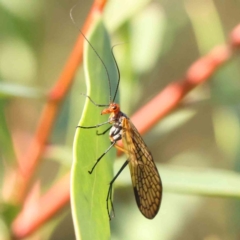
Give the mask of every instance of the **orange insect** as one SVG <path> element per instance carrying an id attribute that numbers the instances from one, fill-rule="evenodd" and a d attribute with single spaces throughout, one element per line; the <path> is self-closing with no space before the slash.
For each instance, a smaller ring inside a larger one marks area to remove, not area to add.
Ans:
<path id="1" fill-rule="evenodd" d="M 96 107 L 108 107 L 102 111 L 101 114 L 110 114 L 108 121 L 94 126 L 78 126 L 76 127 L 86 129 L 97 128 L 106 124 L 111 124 L 112 126 L 102 133 L 97 135 L 102 135 L 109 131 L 109 136 L 111 144 L 105 152 L 97 159 L 95 164 L 89 172 L 91 175 L 97 165 L 103 157 L 113 146 L 122 151 L 125 152 L 128 158 L 110 183 L 106 201 L 107 201 L 107 210 L 109 218 L 111 221 L 111 216 L 109 208 L 109 202 L 114 213 L 114 210 L 112 200 L 112 190 L 114 182 L 126 166 L 129 165 L 133 188 L 137 205 L 142 214 L 147 218 L 150 219 L 154 218 L 158 212 L 162 197 L 162 185 L 160 177 L 152 156 L 138 131 L 128 117 L 124 113 L 120 111 L 120 106 L 116 103 L 114 101 L 116 97 L 120 81 L 120 72 L 115 58 L 113 52 L 113 47 L 112 50 L 112 54 L 118 73 L 118 82 L 115 93 L 113 98 L 111 98 L 111 93 L 110 80 L 107 68 L 102 59 L 96 51 L 95 49 L 83 33 L 82 34 L 102 63 L 107 73 L 109 85 L 110 97 L 110 103 L 105 105 L 95 103 L 90 96 L 84 94 Z M 118 140 L 123 140 L 123 147 L 117 145 Z"/>

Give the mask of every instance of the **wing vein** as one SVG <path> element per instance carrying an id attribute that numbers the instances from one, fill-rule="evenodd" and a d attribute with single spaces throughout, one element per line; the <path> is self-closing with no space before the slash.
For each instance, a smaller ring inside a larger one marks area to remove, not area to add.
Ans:
<path id="1" fill-rule="evenodd" d="M 158 212 L 161 203 L 162 193 L 162 185 L 160 177 L 152 156 L 141 136 L 133 124 L 127 118 L 123 118 L 123 124 L 122 122 L 123 129 L 123 133 L 122 137 L 123 143 L 128 155 L 129 159 L 129 165 L 133 187 L 136 201 L 139 209 L 145 217 L 151 219 L 155 217 Z"/>

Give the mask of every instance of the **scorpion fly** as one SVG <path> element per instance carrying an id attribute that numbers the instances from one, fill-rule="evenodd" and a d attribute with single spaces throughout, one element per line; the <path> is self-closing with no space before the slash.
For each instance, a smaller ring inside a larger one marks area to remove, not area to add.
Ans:
<path id="1" fill-rule="evenodd" d="M 91 97 L 85 94 L 82 94 L 90 100 L 96 107 L 105 107 L 105 109 L 101 111 L 101 114 L 110 114 L 108 121 L 92 126 L 77 126 L 77 128 L 88 129 L 98 128 L 99 127 L 108 124 L 112 124 L 109 128 L 103 132 L 96 135 L 103 135 L 109 131 L 110 145 L 105 151 L 96 161 L 89 173 L 91 175 L 95 168 L 100 161 L 109 150 L 114 147 L 123 152 L 127 155 L 127 159 L 123 165 L 111 181 L 109 187 L 106 200 L 107 204 L 107 210 L 110 221 L 111 219 L 111 211 L 114 212 L 112 197 L 113 184 L 117 178 L 126 166 L 129 165 L 134 193 L 137 205 L 142 214 L 149 219 L 153 219 L 158 212 L 160 206 L 162 195 L 162 183 L 151 153 L 145 143 L 138 131 L 130 120 L 128 116 L 121 111 L 119 104 L 115 103 L 115 99 L 118 91 L 120 80 L 120 73 L 118 65 L 113 52 L 113 47 L 111 48 L 111 52 L 118 74 L 118 80 L 116 89 L 113 98 L 111 94 L 110 79 L 108 71 L 106 66 L 99 54 L 84 34 L 80 31 L 85 39 L 96 54 L 96 55 L 102 63 L 104 68 L 105 68 L 108 79 L 109 87 L 109 104 L 96 104 Z M 121 139 L 123 143 L 123 147 L 117 144 Z"/>

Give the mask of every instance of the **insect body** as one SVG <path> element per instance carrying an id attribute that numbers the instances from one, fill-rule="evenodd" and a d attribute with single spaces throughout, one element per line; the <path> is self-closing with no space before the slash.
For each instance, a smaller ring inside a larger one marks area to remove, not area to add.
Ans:
<path id="1" fill-rule="evenodd" d="M 105 151 L 96 161 L 89 173 L 92 173 L 99 162 L 103 157 L 113 146 L 122 151 L 125 152 L 128 158 L 111 182 L 109 187 L 106 202 L 107 200 L 107 209 L 109 217 L 111 220 L 110 206 L 114 213 L 112 198 L 112 190 L 114 182 L 125 167 L 129 165 L 131 176 L 135 197 L 138 207 L 143 215 L 147 218 L 151 219 L 155 217 L 158 212 L 160 206 L 162 195 L 162 185 L 161 180 L 151 154 L 138 131 L 127 116 L 120 111 L 120 106 L 114 102 L 116 97 L 120 81 L 120 72 L 115 58 L 113 52 L 113 47 L 112 50 L 112 54 L 118 73 L 118 80 L 116 89 L 113 98 L 111 94 L 110 77 L 106 66 L 102 59 L 85 35 L 80 31 L 99 59 L 102 63 L 107 75 L 109 86 L 109 104 L 96 104 L 89 95 L 81 94 L 85 96 L 97 107 L 107 107 L 100 114 L 110 114 L 108 121 L 94 126 L 76 126 L 79 128 L 88 129 L 97 128 L 106 124 L 111 124 L 112 126 L 102 133 L 96 135 L 104 135 L 108 130 L 111 144 Z M 123 148 L 116 143 L 121 139 L 123 142 Z M 71 17 L 73 21 L 72 15 Z"/>
<path id="2" fill-rule="evenodd" d="M 107 200 L 110 199 L 112 205 L 111 195 L 112 197 L 112 185 L 115 180 L 128 163 L 129 164 L 134 192 L 136 201 L 139 209 L 145 217 L 150 219 L 154 218 L 158 211 L 160 206 L 162 194 L 162 187 L 161 180 L 151 154 L 138 131 L 125 114 L 120 111 L 119 105 L 115 103 L 111 103 L 108 108 L 102 111 L 102 114 L 106 114 L 110 113 L 109 121 L 113 125 L 110 130 L 109 136 L 112 143 L 114 143 L 115 147 L 119 149 L 127 154 L 128 158 L 122 167 L 114 178 L 110 183 L 110 185 Z M 116 141 L 120 140 L 121 138 L 123 141 L 124 148 L 116 145 Z M 108 212 L 109 214 L 109 207 Z"/>
<path id="3" fill-rule="evenodd" d="M 81 128 L 95 128 L 108 123 L 113 125 L 108 130 L 110 130 L 109 135 L 111 142 L 110 147 L 99 157 L 89 173 L 91 174 L 96 166 L 105 154 L 114 146 L 127 154 L 128 158 L 110 183 L 107 198 L 107 209 L 110 220 L 111 216 L 109 208 L 109 200 L 113 210 L 112 197 L 112 187 L 114 182 L 125 167 L 129 164 L 132 182 L 136 201 L 139 209 L 145 217 L 151 219 L 155 217 L 158 212 L 160 206 L 162 195 L 162 185 L 160 177 L 151 154 L 138 131 L 125 114 L 121 112 L 118 104 L 114 103 L 110 103 L 108 107 L 101 112 L 101 114 L 111 114 L 107 122 L 94 126 L 89 127 L 77 126 Z M 123 141 L 123 147 L 117 145 L 117 142 L 122 139 Z M 89 96 L 88 98 L 93 102 Z"/>

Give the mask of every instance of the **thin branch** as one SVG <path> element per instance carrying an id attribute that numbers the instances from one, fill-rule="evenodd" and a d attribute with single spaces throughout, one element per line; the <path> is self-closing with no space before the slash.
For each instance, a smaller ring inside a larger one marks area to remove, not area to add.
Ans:
<path id="1" fill-rule="evenodd" d="M 155 97 L 133 115 L 131 119 L 141 134 L 146 133 L 151 128 L 160 120 L 168 114 L 179 105 L 182 99 L 194 88 L 198 86 L 208 80 L 216 71 L 220 66 L 228 61 L 232 54 L 231 46 L 227 45 L 223 45 L 215 48 L 209 53 L 205 56 L 199 59 L 190 66 L 186 73 L 186 77 L 176 82 L 171 83 L 164 89 Z M 144 116 L 148 116 L 147 118 Z M 144 119 L 144 121 L 141 120 Z"/>

